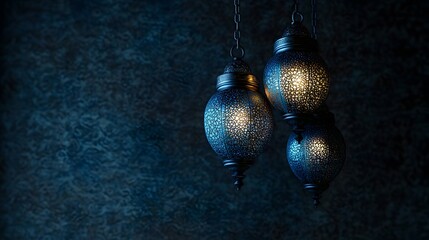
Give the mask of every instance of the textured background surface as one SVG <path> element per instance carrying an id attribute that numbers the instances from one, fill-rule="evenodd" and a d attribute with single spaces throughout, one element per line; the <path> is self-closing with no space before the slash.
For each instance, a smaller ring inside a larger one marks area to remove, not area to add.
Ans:
<path id="1" fill-rule="evenodd" d="M 344 169 L 324 195 L 321 208 L 314 210 L 310 199 L 288 167 L 284 151 L 289 130 L 276 111 L 275 133 L 268 148 L 248 174 L 244 188 L 238 194 L 234 191 L 229 174 L 211 149 L 204 136 L 203 113 L 206 103 L 215 90 L 215 79 L 229 59 L 227 53 L 232 42 L 232 1 L 86 1 L 82 0 L 36 1 L 9 0 L 2 3 L 3 21 L 1 44 L 1 194 L 1 233 L 4 239 L 429 239 L 429 223 L 428 103 L 422 91 L 428 80 L 428 25 L 422 17 L 427 14 L 428 4 L 402 0 L 384 1 L 320 1 L 319 39 L 323 56 L 331 69 L 332 83 L 328 104 L 337 117 L 337 125 L 347 140 L 348 157 Z M 247 50 L 246 60 L 250 63 L 256 76 L 260 79 L 265 63 L 272 54 L 272 44 L 289 21 L 291 1 L 256 1 L 242 1 L 243 44 Z M 309 16 L 308 5 L 302 11 Z"/>

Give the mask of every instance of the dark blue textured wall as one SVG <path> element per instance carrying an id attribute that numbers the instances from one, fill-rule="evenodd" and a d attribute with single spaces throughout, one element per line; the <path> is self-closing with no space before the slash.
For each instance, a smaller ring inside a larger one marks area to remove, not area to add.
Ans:
<path id="1" fill-rule="evenodd" d="M 324 195 L 320 209 L 313 209 L 310 199 L 288 167 L 284 151 L 289 130 L 277 111 L 273 141 L 251 170 L 240 193 L 234 191 L 229 174 L 206 142 L 203 126 L 203 113 L 206 102 L 215 90 L 215 80 L 227 62 L 232 35 L 232 1 L 119 1 L 83 0 L 35 1 L 12 0 L 3 2 L 3 21 L 1 44 L 2 63 L 1 86 L 1 235 L 6 239 L 429 239 L 428 101 L 422 93 L 429 77 L 427 46 L 429 26 L 422 17 L 427 14 L 428 4 L 403 0 L 385 1 L 319 1 L 319 39 L 322 54 L 331 68 L 332 85 L 328 103 L 347 142 L 348 157 L 344 169 Z M 247 59 L 259 79 L 272 50 L 272 44 L 289 21 L 291 1 L 242 1 L 243 44 L 247 50 Z M 302 1 L 304 13 L 309 14 L 309 1 Z"/>

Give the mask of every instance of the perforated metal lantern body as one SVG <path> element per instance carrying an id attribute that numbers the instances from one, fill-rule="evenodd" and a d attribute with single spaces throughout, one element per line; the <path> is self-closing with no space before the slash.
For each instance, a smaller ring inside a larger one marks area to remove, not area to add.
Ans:
<path id="1" fill-rule="evenodd" d="M 248 66 L 242 60 L 236 60 L 226 66 L 224 74 L 218 76 L 217 92 L 212 96 L 207 105 L 205 110 L 204 121 L 206 136 L 212 148 L 223 160 L 224 165 L 232 170 L 232 174 L 234 179 L 234 183 L 238 189 L 243 185 L 242 180 L 244 177 L 244 171 L 253 164 L 271 138 L 273 125 L 272 113 L 268 103 L 265 99 L 258 91 L 258 83 L 255 77 L 251 74 Z"/>
<path id="2" fill-rule="evenodd" d="M 319 201 L 319 195 L 328 187 L 330 182 L 338 175 L 344 163 L 346 155 L 345 148 L 345 143 L 343 137 L 338 129 L 334 125 L 333 114 L 323 116 L 323 119 L 317 119 L 307 125 L 302 133 L 302 139 L 299 143 L 292 134 L 289 138 L 286 151 L 288 162 L 294 174 L 304 184 L 304 188 L 308 190 L 314 194 L 315 206 Z"/>
<path id="3" fill-rule="evenodd" d="M 264 76 L 264 82 L 265 92 L 272 105 L 286 114 L 296 114 L 309 113 L 315 110 L 323 104 L 327 97 L 329 88 L 329 79 L 325 62 L 318 54 L 317 43 L 310 35 L 305 27 L 300 23 L 297 22 L 286 29 L 282 37 L 275 42 L 274 49 L 275 54 L 269 61 L 265 69 Z"/>
<path id="4" fill-rule="evenodd" d="M 207 105 L 205 113 L 205 127 L 207 139 L 215 152 L 224 159 L 253 160 L 260 154 L 270 138 L 272 130 L 272 120 L 268 104 L 260 94 L 256 92 L 243 89 L 232 88 L 220 91 L 213 95 Z"/>

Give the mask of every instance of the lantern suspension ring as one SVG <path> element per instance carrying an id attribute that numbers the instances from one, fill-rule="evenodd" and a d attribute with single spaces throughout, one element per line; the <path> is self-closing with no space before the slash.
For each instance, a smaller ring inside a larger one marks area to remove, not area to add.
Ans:
<path id="1" fill-rule="evenodd" d="M 300 23 L 302 23 L 304 19 L 303 15 L 298 11 L 299 4 L 299 0 L 295 0 L 294 3 L 294 10 L 292 14 L 292 24 L 295 24 L 296 21 Z"/>

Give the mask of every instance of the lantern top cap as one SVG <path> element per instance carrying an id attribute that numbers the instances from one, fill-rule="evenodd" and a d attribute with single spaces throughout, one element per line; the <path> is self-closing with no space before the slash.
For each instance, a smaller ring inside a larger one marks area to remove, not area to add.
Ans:
<path id="1" fill-rule="evenodd" d="M 257 80 L 255 76 L 251 72 L 249 65 L 240 58 L 235 58 L 225 66 L 224 73 L 217 77 L 217 90 L 224 90 L 232 88 L 239 88 L 248 90 L 253 91 L 258 91 L 259 85 Z"/>
<path id="2" fill-rule="evenodd" d="M 238 73 L 247 74 L 251 74 L 251 70 L 250 67 L 246 62 L 239 58 L 236 58 L 227 64 L 224 69 L 224 73 Z"/>
<path id="3" fill-rule="evenodd" d="M 283 33 L 282 37 L 296 36 L 307 37 L 311 37 L 311 36 L 307 28 L 300 22 L 294 22 L 285 29 Z"/>
<path id="4" fill-rule="evenodd" d="M 295 22 L 286 28 L 281 38 L 277 40 L 274 44 L 274 53 L 279 53 L 285 51 L 297 51 L 314 52 L 318 52 L 318 48 L 317 41 L 312 37 L 307 29 L 303 24 L 299 22 Z"/>

